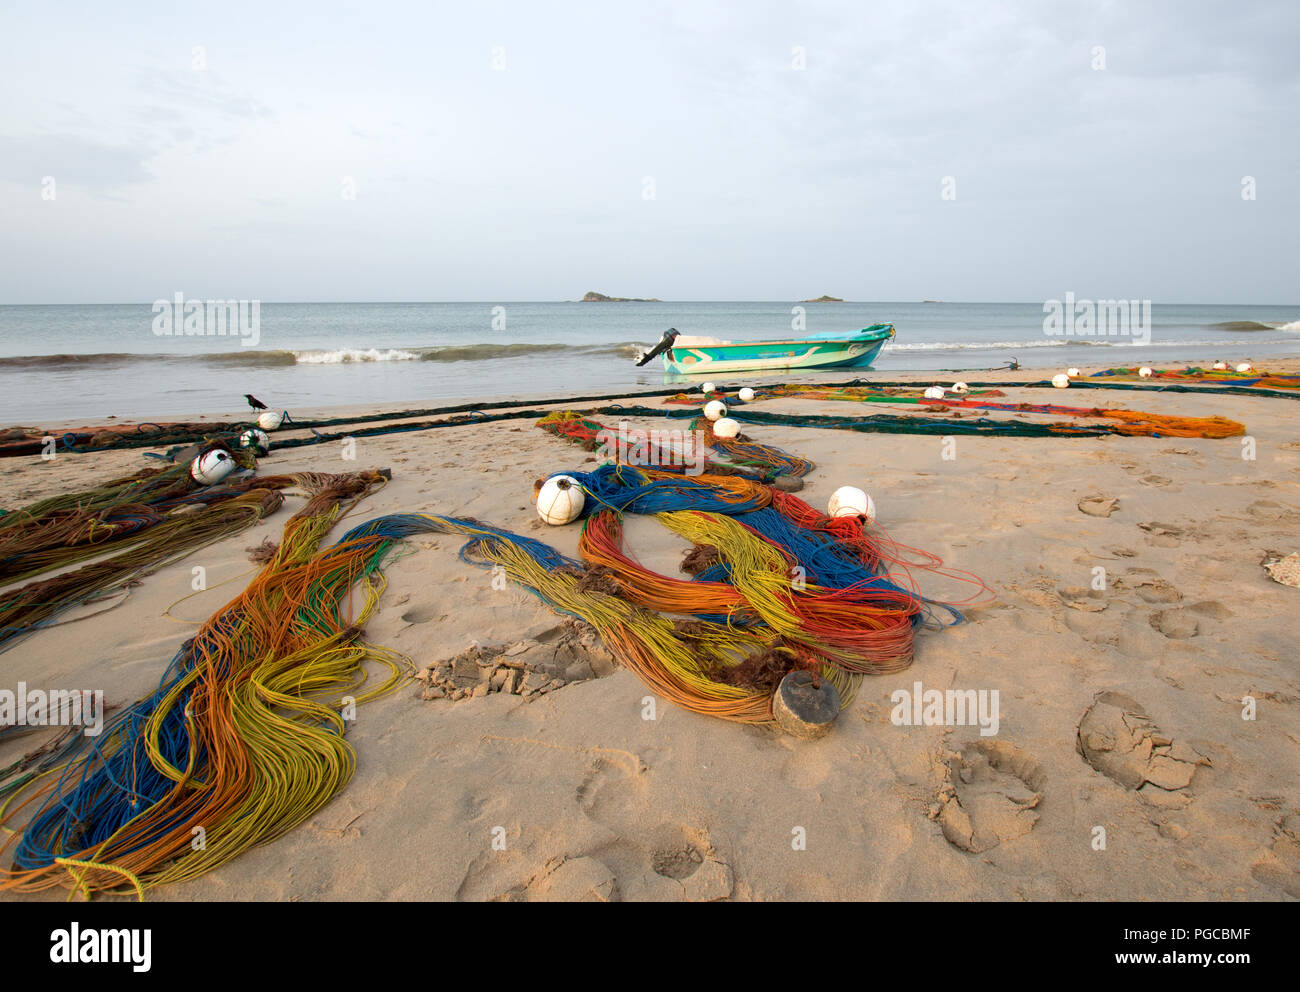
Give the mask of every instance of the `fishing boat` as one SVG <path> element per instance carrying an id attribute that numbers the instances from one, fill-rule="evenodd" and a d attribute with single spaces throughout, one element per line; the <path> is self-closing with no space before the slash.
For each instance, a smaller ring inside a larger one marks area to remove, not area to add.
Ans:
<path id="1" fill-rule="evenodd" d="M 758 371 L 844 368 L 870 366 L 883 347 L 896 334 L 892 324 L 876 324 L 858 331 L 812 334 L 796 339 L 787 339 L 731 342 L 710 337 L 682 335 L 671 327 L 654 348 L 638 357 L 637 365 L 641 367 L 657 356 L 661 356 L 665 369 L 670 373 L 691 375 Z"/>

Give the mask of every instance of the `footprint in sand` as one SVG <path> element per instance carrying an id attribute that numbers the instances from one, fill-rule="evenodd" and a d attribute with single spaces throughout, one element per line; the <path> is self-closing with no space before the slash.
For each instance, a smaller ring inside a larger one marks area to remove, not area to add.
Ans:
<path id="1" fill-rule="evenodd" d="M 1150 569 L 1130 568 L 1122 579 L 1122 586 L 1132 587 L 1143 601 L 1154 604 L 1171 604 L 1181 601 L 1183 595 L 1176 587 Z"/>
<path id="2" fill-rule="evenodd" d="M 1136 791 L 1141 799 L 1153 805 L 1172 808 L 1182 808 L 1192 801 L 1185 791 L 1192 782 L 1197 767 L 1211 762 L 1189 746 L 1177 743 L 1158 728 L 1138 702 L 1120 693 L 1106 691 L 1097 694 L 1078 724 L 1077 748 L 1088 764 L 1125 788 Z"/>
<path id="3" fill-rule="evenodd" d="M 981 853 L 1028 833 L 1039 821 L 1036 809 L 1041 802 L 1047 776 L 1039 764 L 1026 752 L 1006 742 L 980 740 L 967 745 L 961 752 L 951 754 L 946 764 L 946 777 L 929 816 L 938 821 L 945 838 L 956 847 L 972 853 Z"/>
<path id="4" fill-rule="evenodd" d="M 400 616 L 403 621 L 410 624 L 420 624 L 432 621 L 445 619 L 446 615 L 441 613 L 439 607 L 435 604 L 426 604 L 409 609 Z"/>
<path id="5" fill-rule="evenodd" d="M 1102 591 L 1090 587 L 1072 586 L 1058 588 L 1057 593 L 1066 606 L 1072 609 L 1090 613 L 1105 611 L 1109 605 L 1105 599 Z"/>
<path id="6" fill-rule="evenodd" d="M 1188 609 L 1202 616 L 1218 621 L 1222 621 L 1235 616 L 1234 611 L 1218 601 L 1211 600 L 1198 602 L 1190 605 Z"/>
<path id="7" fill-rule="evenodd" d="M 1179 608 L 1156 611 L 1149 618 L 1150 626 L 1171 640 L 1188 639 L 1196 636 L 1199 631 L 1199 625 L 1195 617 L 1189 610 Z"/>
<path id="8" fill-rule="evenodd" d="M 1252 866 L 1252 876 L 1262 883 L 1296 898 L 1300 898 L 1300 816 L 1294 813 L 1284 817 L 1275 824 L 1273 841 Z"/>
<path id="9" fill-rule="evenodd" d="M 1077 505 L 1079 510 L 1088 515 L 1100 517 L 1108 517 L 1119 509 L 1119 499 L 1100 495 L 1093 495 L 1081 499 Z"/>

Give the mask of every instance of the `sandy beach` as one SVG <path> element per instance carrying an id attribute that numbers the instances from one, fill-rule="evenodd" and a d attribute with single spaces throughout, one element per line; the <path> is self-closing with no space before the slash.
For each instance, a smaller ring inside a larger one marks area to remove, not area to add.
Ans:
<path id="1" fill-rule="evenodd" d="M 918 631 L 912 668 L 866 680 L 829 735 L 813 742 L 687 712 L 654 695 L 592 638 L 530 595 L 459 559 L 457 536 L 416 537 L 384 567 L 388 585 L 364 638 L 409 656 L 413 677 L 398 692 L 361 707 L 346 736 L 358 756 L 353 781 L 303 826 L 193 881 L 151 889 L 150 900 L 1272 900 L 1300 898 L 1300 688 L 1295 649 L 1300 591 L 1270 580 L 1261 560 L 1300 551 L 1300 437 L 1295 400 L 1245 395 L 1101 391 L 1082 383 L 1067 391 L 1007 388 L 1008 401 L 1128 408 L 1182 416 L 1222 416 L 1245 423 L 1253 460 L 1240 438 L 958 436 L 947 454 L 939 437 L 751 424 L 745 434 L 815 461 L 800 497 L 820 509 L 839 485 L 859 486 L 874 498 L 882 531 L 983 579 L 996 595 L 950 628 Z M 533 505 L 534 480 L 565 470 L 592 471 L 595 457 L 521 419 L 355 439 L 354 461 L 337 442 L 271 452 L 258 474 L 391 468 L 393 478 L 330 533 L 383 514 L 416 511 L 475 518 L 547 542 L 576 558 L 579 526 L 547 527 Z M 82 621 L 74 611 L 0 654 L 0 685 L 99 687 L 119 707 L 151 692 L 181 643 L 255 574 L 247 549 L 278 538 L 299 497 L 260 523 L 145 578 L 119 606 Z M 140 449 L 5 460 L 0 505 L 9 509 L 141 469 Z M 926 689 L 998 692 L 997 733 L 970 726 L 900 726 L 894 692 Z M 650 569 L 674 576 L 688 544 L 648 517 L 628 517 L 625 546 Z M 864 416 L 864 404 L 777 398 L 753 406 L 781 414 Z M 938 601 L 970 595 L 962 583 L 918 571 L 921 592 Z M 34 734 L 0 745 L 0 767 L 40 742 Z M 207 591 L 191 594 L 193 567 L 206 569 Z M 971 376 L 985 381 L 1027 378 L 1023 372 Z M 1266 363 L 1274 372 L 1300 371 L 1295 360 Z M 63 899 L 62 891 L 0 898 Z M 666 420 L 635 419 L 635 427 L 666 427 Z M 340 411 L 292 410 L 296 418 Z"/>

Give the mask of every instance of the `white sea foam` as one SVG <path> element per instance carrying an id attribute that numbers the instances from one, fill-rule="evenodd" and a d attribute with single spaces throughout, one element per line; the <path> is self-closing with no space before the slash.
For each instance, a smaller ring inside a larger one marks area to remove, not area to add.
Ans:
<path id="1" fill-rule="evenodd" d="M 297 364 L 340 364 L 356 362 L 373 362 L 418 360 L 420 356 L 414 352 L 398 349 L 368 349 L 344 348 L 343 349 L 295 351 L 292 353 Z"/>

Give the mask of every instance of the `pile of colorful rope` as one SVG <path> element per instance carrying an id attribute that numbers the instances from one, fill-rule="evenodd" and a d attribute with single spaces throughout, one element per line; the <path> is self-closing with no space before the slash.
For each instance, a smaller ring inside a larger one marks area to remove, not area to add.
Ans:
<path id="1" fill-rule="evenodd" d="M 397 688 L 410 668 L 401 655 L 363 643 L 360 632 L 386 584 L 376 570 L 395 539 L 369 524 L 355 530 L 325 552 L 316 549 L 345 508 L 384 482 L 387 473 L 363 472 L 343 475 L 304 473 L 295 480 L 313 496 L 287 523 L 280 547 L 243 593 L 216 613 L 177 653 L 157 691 L 116 715 L 97 738 L 76 737 L 78 754 L 57 779 L 34 790 L 13 811 L 7 808 L 28 789 L 15 790 L 0 810 L 6 826 L 32 804 L 38 804 L 21 834 L 13 834 L 0 850 L 13 846 L 13 868 L 0 874 L 0 888 L 33 891 L 68 884 L 87 895 L 100 890 L 134 889 L 140 896 L 149 886 L 192 878 L 282 834 L 320 809 L 351 778 L 356 756 L 345 738 L 345 709 Z M 372 660 L 387 669 L 387 676 L 370 688 L 365 665 Z M 356 613 L 344 617 L 344 605 L 359 582 L 363 601 Z"/>
<path id="2" fill-rule="evenodd" d="M 906 570 L 921 567 L 977 586 L 972 602 L 990 594 L 985 584 L 970 574 L 944 569 L 938 559 L 897 544 L 857 518 L 828 518 L 790 494 L 735 476 L 686 476 L 607 464 L 591 473 L 567 472 L 584 489 L 589 512 L 579 542 L 581 562 L 570 560 L 546 544 L 475 521 L 425 514 L 383 517 L 364 526 L 394 537 L 429 531 L 464 534 L 472 539 L 461 552 L 464 560 L 495 566 L 558 611 L 592 623 L 613 655 L 653 690 L 689 710 L 740 722 L 763 723 L 772 720 L 771 698 L 779 679 L 796 668 L 813 669 L 836 684 L 846 705 L 864 675 L 896 672 L 911 665 L 915 627 L 927 619 L 940 624 L 937 605 L 951 623 L 962 619 L 952 606 L 933 603 L 917 593 Z M 666 577 L 644 567 L 623 549 L 622 522 L 627 513 L 648 514 L 693 545 L 682 566 L 693 578 Z"/>

